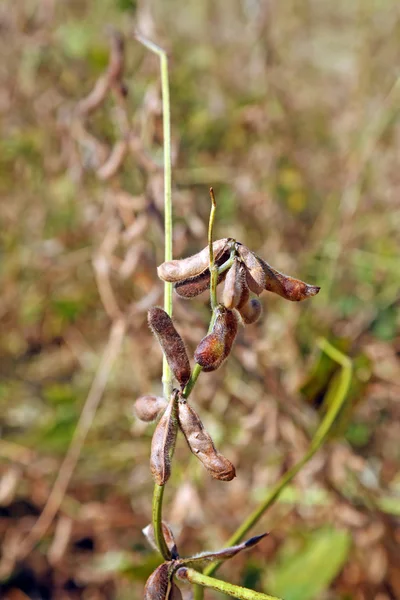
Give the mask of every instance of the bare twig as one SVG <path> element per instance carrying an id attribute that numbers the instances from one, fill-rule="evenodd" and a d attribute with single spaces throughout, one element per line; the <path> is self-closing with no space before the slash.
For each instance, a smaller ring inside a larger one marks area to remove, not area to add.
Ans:
<path id="1" fill-rule="evenodd" d="M 112 368 L 120 352 L 126 329 L 126 323 L 124 319 L 118 319 L 112 325 L 108 341 L 99 365 L 69 447 L 43 511 L 28 535 L 19 547 L 18 558 L 21 559 L 28 555 L 33 548 L 45 534 L 50 526 L 60 507 L 80 455 L 84 443 L 103 395 Z"/>

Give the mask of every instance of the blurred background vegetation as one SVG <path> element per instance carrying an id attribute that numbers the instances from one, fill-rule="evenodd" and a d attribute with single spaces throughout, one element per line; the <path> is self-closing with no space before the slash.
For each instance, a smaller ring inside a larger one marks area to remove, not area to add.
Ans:
<path id="1" fill-rule="evenodd" d="M 177 535 L 182 555 L 220 547 L 282 473 L 303 455 L 313 431 L 328 405 L 337 381 L 337 366 L 317 352 L 316 339 L 323 335 L 354 360 L 354 375 L 348 401 L 329 444 L 307 466 L 264 517 L 255 533 L 267 530 L 272 534 L 256 549 L 222 567 L 220 577 L 291 600 L 335 599 L 384 600 L 400 598 L 400 338 L 399 334 L 400 148 L 399 102 L 400 6 L 396 0 L 301 0 L 213 0 L 141 0 L 6 0 L 0 7 L 0 108 L 1 328 L 0 351 L 0 597 L 7 599 L 140 599 L 144 581 L 159 560 L 147 546 L 140 530 L 150 521 L 152 485 L 148 462 L 152 428 L 136 420 L 131 406 L 139 394 L 160 392 L 161 354 L 146 325 L 146 308 L 163 300 L 155 268 L 162 260 L 162 122 L 158 60 L 134 40 L 135 29 L 166 48 L 170 55 L 175 233 L 175 256 L 185 256 L 205 246 L 210 184 L 218 199 L 216 236 L 240 239 L 278 269 L 322 287 L 319 296 L 298 306 L 273 295 L 263 295 L 264 315 L 258 324 L 241 330 L 231 360 L 219 372 L 201 375 L 192 398 L 219 449 L 236 464 L 238 477 L 229 484 L 211 480 L 179 439 L 173 473 L 166 490 L 165 514 Z M 130 326 L 61 507 L 38 547 L 20 561 L 16 550 L 43 509 L 69 444 L 109 335 L 114 304 L 131 312 Z M 110 25 L 125 37 L 125 101 L 112 93 L 85 119 L 75 119 L 75 108 L 108 68 Z M 204 334 L 209 314 L 206 296 L 190 303 L 175 300 L 176 322 L 191 351 Z M 112 150 L 128 133 L 134 140 L 113 173 L 102 171 Z"/>

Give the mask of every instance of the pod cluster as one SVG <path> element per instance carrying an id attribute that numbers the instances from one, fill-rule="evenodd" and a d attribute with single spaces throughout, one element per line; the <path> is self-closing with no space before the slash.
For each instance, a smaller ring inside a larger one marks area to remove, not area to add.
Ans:
<path id="1" fill-rule="evenodd" d="M 174 390 L 169 402 L 161 402 L 157 396 L 143 396 L 137 399 L 135 405 L 136 415 L 142 420 L 149 422 L 148 416 L 150 412 L 154 418 L 160 417 L 152 438 L 150 464 L 152 474 L 155 481 L 158 485 L 165 485 L 171 474 L 171 459 L 175 446 L 178 430 L 182 432 L 192 453 L 196 456 L 213 478 L 222 481 L 231 481 L 236 474 L 234 465 L 217 450 L 210 435 L 206 430 L 199 416 L 183 397 L 179 390 Z"/>
<path id="2" fill-rule="evenodd" d="M 239 312 L 243 324 L 247 325 L 256 322 L 260 316 L 262 311 L 261 304 L 257 298 L 252 298 L 251 294 L 258 296 L 265 290 L 279 295 L 288 301 L 301 301 L 316 295 L 320 288 L 291 277 L 278 271 L 244 245 L 230 238 L 224 238 L 214 242 L 213 247 L 215 263 L 220 267 L 233 257 L 230 267 L 221 269 L 218 279 L 218 284 L 224 281 L 224 288 L 222 296 L 222 304 L 229 310 L 235 310 Z M 162 280 L 173 283 L 176 293 L 180 296 L 186 298 L 192 298 L 198 295 L 210 287 L 209 250 L 208 246 L 194 255 L 183 259 L 164 262 L 158 268 L 158 275 Z"/>
<path id="3" fill-rule="evenodd" d="M 185 558 L 180 557 L 172 531 L 168 524 L 162 521 L 162 529 L 165 539 L 168 551 L 168 559 L 155 569 L 146 582 L 144 592 L 144 600 L 182 600 L 182 595 L 180 590 L 174 580 L 174 576 L 180 581 L 188 580 L 187 574 L 189 569 L 193 567 L 199 569 L 203 568 L 206 564 L 215 561 L 225 561 L 235 556 L 239 553 L 258 544 L 267 534 L 265 533 L 254 537 L 237 545 L 212 552 L 206 552 Z M 142 531 L 152 547 L 157 550 L 153 528 L 150 524 Z"/>

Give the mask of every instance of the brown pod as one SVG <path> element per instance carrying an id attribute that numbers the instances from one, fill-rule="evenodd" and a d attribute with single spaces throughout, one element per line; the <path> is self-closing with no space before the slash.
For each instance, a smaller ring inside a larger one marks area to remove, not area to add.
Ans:
<path id="1" fill-rule="evenodd" d="M 151 445 L 151 452 L 150 465 L 152 474 L 155 481 L 159 486 L 164 485 L 170 476 L 171 470 L 171 458 L 175 447 L 178 425 L 177 419 L 176 398 L 175 393 L 169 403 L 154 432 Z"/>
<path id="2" fill-rule="evenodd" d="M 273 268 L 265 261 L 261 258 L 257 257 L 262 265 L 266 278 L 265 290 L 275 293 L 288 300 L 293 301 L 301 301 L 314 296 L 320 291 L 320 287 L 310 285 L 300 280 L 293 278 L 278 271 Z"/>
<path id="3" fill-rule="evenodd" d="M 254 298 L 239 308 L 238 309 L 243 321 L 246 325 L 255 323 L 258 320 L 262 313 L 262 307 L 261 302 L 256 298 Z"/>
<path id="4" fill-rule="evenodd" d="M 169 572 L 170 566 L 168 563 L 163 563 L 150 575 L 146 582 L 144 592 L 144 600 L 168 600 L 171 585 Z"/>
<path id="5" fill-rule="evenodd" d="M 178 413 L 179 425 L 185 437 L 191 451 L 202 463 L 213 478 L 224 481 L 231 481 L 236 475 L 235 469 L 231 462 L 218 452 L 215 447 L 211 437 L 205 429 L 197 413 L 186 401 L 180 400 L 178 404 Z"/>
<path id="6" fill-rule="evenodd" d="M 238 243 L 237 248 L 238 253 L 246 267 L 246 278 L 247 284 L 251 291 L 259 296 L 264 291 L 266 283 L 266 276 L 261 262 L 255 254 L 242 244 Z"/>
<path id="7" fill-rule="evenodd" d="M 175 291 L 180 297 L 188 299 L 195 297 L 206 291 L 206 290 L 210 288 L 210 271 L 207 269 L 205 272 L 195 277 L 178 282 L 174 286 Z M 218 275 L 218 284 L 222 282 L 225 278 L 227 273 L 225 272 Z"/>
<path id="8" fill-rule="evenodd" d="M 223 293 L 223 304 L 226 308 L 231 309 L 236 308 L 239 304 L 243 302 L 243 297 L 248 291 L 246 280 L 246 270 L 244 266 L 236 256 L 234 261 L 226 276 Z"/>
<path id="9" fill-rule="evenodd" d="M 238 320 L 236 314 L 231 310 L 227 309 L 220 304 L 217 309 L 217 313 L 213 327 L 212 332 L 203 338 L 196 349 L 194 356 L 196 362 L 207 372 L 216 370 L 228 356 L 232 348 L 237 333 L 238 325 Z"/>
<path id="10" fill-rule="evenodd" d="M 148 312 L 148 322 L 150 327 L 157 338 L 161 346 L 168 363 L 175 377 L 183 388 L 189 380 L 191 375 L 190 365 L 185 346 L 181 337 L 176 330 L 171 318 L 161 307 L 152 307 Z"/>
<path id="11" fill-rule="evenodd" d="M 165 399 L 161 397 L 149 395 L 145 395 L 138 398 L 135 402 L 134 407 L 137 418 L 145 422 L 150 422 L 156 420 L 157 418 L 166 407 L 167 403 Z"/>
<path id="12" fill-rule="evenodd" d="M 170 554 L 170 559 L 174 560 L 179 558 L 177 547 L 173 533 L 170 527 L 166 522 L 162 521 L 162 532 L 168 549 Z M 159 550 L 155 539 L 154 529 L 152 524 L 148 524 L 142 531 L 152 548 L 157 551 Z"/>
<path id="13" fill-rule="evenodd" d="M 161 264 L 157 269 L 158 275 L 162 280 L 173 283 L 197 276 L 207 269 L 209 266 L 209 248 L 208 246 L 196 254 L 184 259 L 167 261 Z M 224 252 L 228 248 L 229 242 L 228 238 L 224 238 L 214 242 L 213 245 L 214 259 L 217 261 Z"/>

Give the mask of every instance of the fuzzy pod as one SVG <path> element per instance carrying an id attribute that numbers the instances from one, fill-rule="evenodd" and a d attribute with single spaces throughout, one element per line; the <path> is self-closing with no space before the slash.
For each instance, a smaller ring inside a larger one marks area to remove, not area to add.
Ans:
<path id="1" fill-rule="evenodd" d="M 237 334 L 238 326 L 238 319 L 235 312 L 219 305 L 217 309 L 217 313 L 211 333 L 204 337 L 200 342 L 196 349 L 194 356 L 196 362 L 207 372 L 216 370 L 228 356 L 231 350 Z"/>
<path id="2" fill-rule="evenodd" d="M 239 305 L 243 303 L 243 299 L 247 294 L 247 298 L 249 293 L 248 287 L 246 281 L 246 270 L 242 262 L 236 257 L 235 257 L 234 261 L 226 276 L 224 285 L 223 296 L 223 304 L 226 308 L 231 309 L 238 307 Z"/>
<path id="3" fill-rule="evenodd" d="M 162 521 L 162 530 L 165 541 L 170 554 L 170 559 L 174 560 L 179 558 L 176 542 L 172 531 L 170 527 L 166 522 Z M 148 524 L 142 531 L 152 548 L 159 551 L 155 538 L 154 529 L 152 524 Z"/>
<path id="4" fill-rule="evenodd" d="M 151 445 L 151 453 L 150 464 L 151 472 L 156 483 L 161 486 L 165 484 L 170 477 L 171 469 L 171 459 L 175 446 L 178 427 L 176 400 L 176 395 L 174 394 L 169 403 L 154 432 Z"/>
<path id="5" fill-rule="evenodd" d="M 183 388 L 189 380 L 191 375 L 191 370 L 189 361 L 184 343 L 181 337 L 175 328 L 171 318 L 164 309 L 157 307 L 152 307 L 148 312 L 148 323 L 151 329 L 161 346 L 168 363 L 175 377 Z"/>
<path id="6" fill-rule="evenodd" d="M 236 475 L 235 468 L 231 462 L 216 450 L 211 437 L 205 429 L 197 413 L 186 401 L 180 400 L 178 404 L 178 415 L 179 425 L 185 437 L 191 451 L 202 463 L 213 478 L 223 481 L 231 481 Z"/>
<path id="7" fill-rule="evenodd" d="M 137 418 L 145 422 L 151 422 L 157 419 L 161 412 L 166 408 L 167 404 L 166 400 L 162 397 L 155 396 L 151 395 L 145 395 L 140 397 L 136 400 L 134 404 L 134 408 Z"/>
<path id="8" fill-rule="evenodd" d="M 262 307 L 261 302 L 256 298 L 254 298 L 239 308 L 238 309 L 242 319 L 243 323 L 246 325 L 255 323 L 260 317 L 262 313 Z"/>
<path id="9" fill-rule="evenodd" d="M 183 298 L 188 299 L 194 298 L 209 289 L 211 280 L 210 271 L 207 269 L 206 271 L 199 275 L 195 277 L 184 280 L 175 284 L 174 288 L 177 295 Z M 225 272 L 218 275 L 217 285 L 223 281 L 226 276 L 226 272 Z"/>
<path id="10" fill-rule="evenodd" d="M 182 600 L 181 592 L 173 580 L 173 571 L 171 563 L 165 562 L 158 567 L 149 577 L 146 582 L 144 592 L 144 600 Z"/>
<path id="11" fill-rule="evenodd" d="M 186 279 L 195 277 L 199 275 L 209 267 L 209 262 L 210 258 L 209 251 L 209 246 L 192 256 L 182 259 L 167 261 L 161 264 L 157 270 L 159 278 L 165 281 L 175 283 Z M 229 247 L 229 238 L 224 238 L 213 242 L 214 258 L 216 262 Z"/>
<path id="12" fill-rule="evenodd" d="M 266 276 L 261 262 L 259 258 L 245 246 L 239 243 L 237 245 L 237 250 L 239 255 L 246 267 L 246 281 L 249 288 L 255 294 L 259 295 L 264 291 L 266 283 Z"/>
<path id="13" fill-rule="evenodd" d="M 263 268 L 266 277 L 265 290 L 275 293 L 288 300 L 298 302 L 314 296 L 320 291 L 320 287 L 310 285 L 300 280 L 293 278 L 278 271 L 273 268 L 265 261 L 257 256 Z"/>

